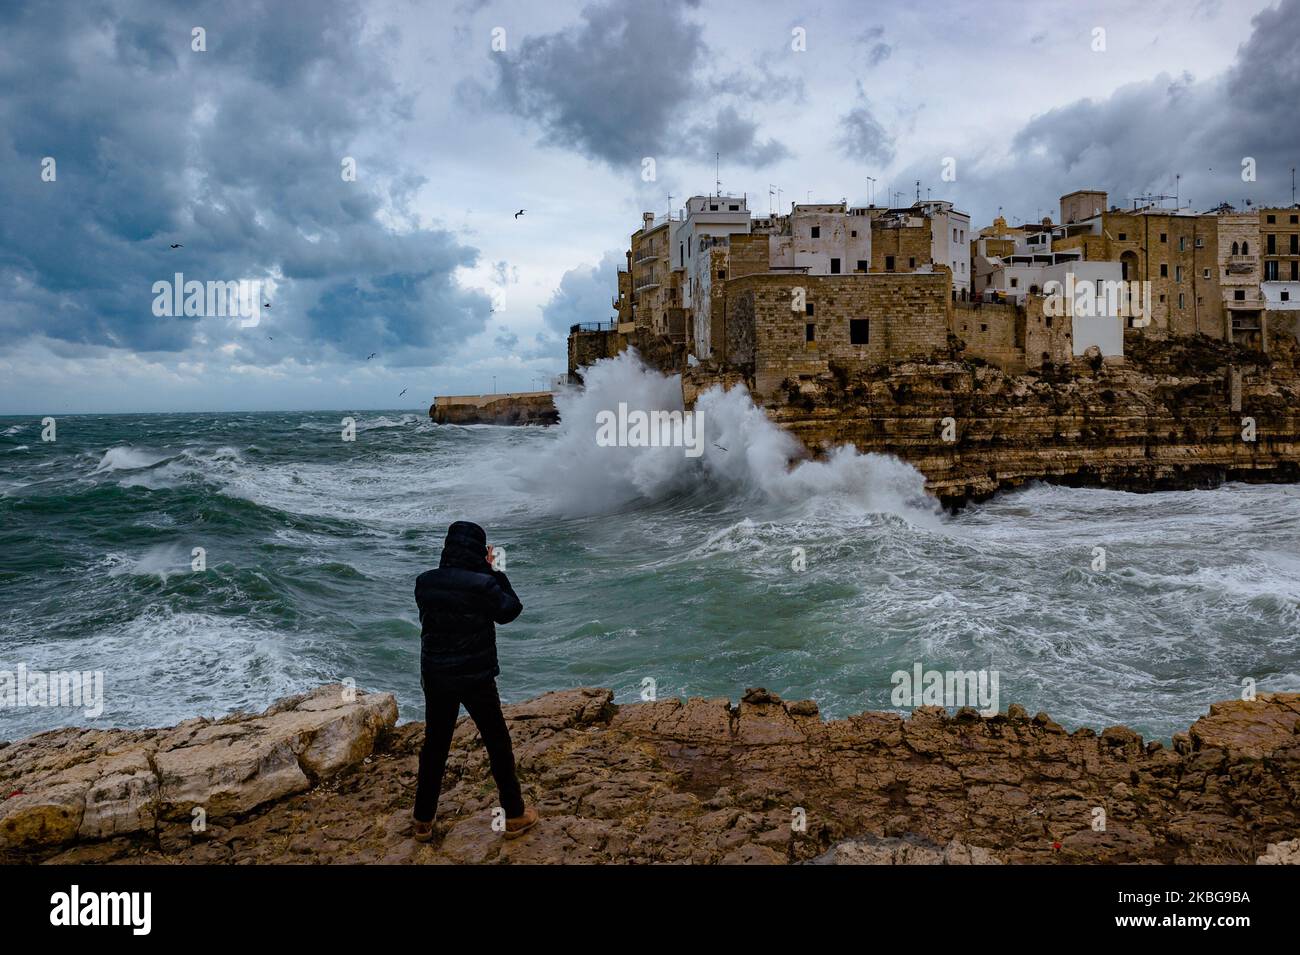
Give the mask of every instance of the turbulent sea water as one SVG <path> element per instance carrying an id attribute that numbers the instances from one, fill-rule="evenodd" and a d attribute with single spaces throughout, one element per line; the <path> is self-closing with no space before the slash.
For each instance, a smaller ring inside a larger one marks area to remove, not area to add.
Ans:
<path id="1" fill-rule="evenodd" d="M 356 441 L 340 440 L 342 412 L 61 416 L 55 443 L 41 442 L 39 418 L 0 418 L 0 670 L 103 670 L 106 710 L 93 721 L 77 709 L 0 708 L 0 740 L 60 725 L 147 726 L 264 705 L 281 695 L 343 678 L 397 694 L 403 718 L 422 718 L 413 578 L 436 563 L 447 523 L 466 518 L 485 525 L 526 608 L 522 618 L 497 632 L 507 702 L 581 684 L 614 687 L 619 702 L 637 700 L 648 677 L 660 695 L 738 696 L 751 685 L 819 702 L 826 716 L 893 708 L 891 673 L 912 668 L 997 670 L 1002 708 L 1015 701 L 1072 727 L 1120 724 L 1166 739 L 1253 678 L 1261 690 L 1300 690 L 1300 487 L 1230 485 L 1215 490 L 1146 494 L 1036 486 L 945 516 L 926 498 L 919 473 L 895 459 L 840 449 L 824 459 L 786 466 L 796 448 L 739 392 L 704 397 L 705 454 L 693 460 L 677 449 L 601 448 L 594 442 L 594 412 L 626 399 L 632 407 L 680 407 L 678 386 L 625 357 L 594 369 L 585 392 L 561 398 L 562 426 L 553 429 L 435 426 L 421 413 L 358 413 Z M 195 547 L 205 550 L 207 571 L 190 571 Z M 806 553 L 806 570 L 792 570 L 795 547 Z M 1093 570 L 1096 547 L 1105 548 L 1106 570 Z"/>

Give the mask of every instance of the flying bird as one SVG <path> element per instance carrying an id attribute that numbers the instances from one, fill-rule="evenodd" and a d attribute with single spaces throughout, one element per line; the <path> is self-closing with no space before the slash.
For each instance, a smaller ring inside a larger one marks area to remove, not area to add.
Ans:
<path id="1" fill-rule="evenodd" d="M 264 303 L 263 306 L 264 308 L 268 308 L 268 309 L 272 307 L 270 303 Z"/>
<path id="2" fill-rule="evenodd" d="M 366 360 L 368 361 L 375 357 L 376 357 L 377 353 L 370 353 L 372 354 L 368 355 Z"/>
<path id="3" fill-rule="evenodd" d="M 180 244 L 171 244 L 169 248 L 174 249 L 182 248 L 184 246 Z"/>
<path id="4" fill-rule="evenodd" d="M 526 209 L 521 209 L 513 215 L 516 220 L 526 212 Z"/>
<path id="5" fill-rule="evenodd" d="M 398 394 L 400 398 L 401 397 L 405 395 L 409 389 L 404 388 L 402 392 Z"/>
<path id="6" fill-rule="evenodd" d="M 718 448 L 721 450 L 725 451 L 729 450 L 715 443 L 714 444 L 713 446 Z"/>

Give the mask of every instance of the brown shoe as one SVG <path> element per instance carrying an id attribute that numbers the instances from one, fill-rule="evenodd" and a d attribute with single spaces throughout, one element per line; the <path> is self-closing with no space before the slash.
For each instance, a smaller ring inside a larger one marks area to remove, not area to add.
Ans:
<path id="1" fill-rule="evenodd" d="M 539 813 L 534 807 L 528 807 L 521 816 L 507 819 L 504 834 L 505 838 L 512 839 L 522 835 L 539 821 Z"/>
<path id="2" fill-rule="evenodd" d="M 421 822 L 418 820 L 413 820 L 413 836 L 416 842 L 427 843 L 432 839 L 433 833 L 433 821 Z"/>

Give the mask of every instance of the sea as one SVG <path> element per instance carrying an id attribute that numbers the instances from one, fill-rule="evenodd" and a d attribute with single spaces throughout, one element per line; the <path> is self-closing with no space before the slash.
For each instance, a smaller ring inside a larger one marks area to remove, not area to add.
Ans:
<path id="1" fill-rule="evenodd" d="M 438 425 L 412 411 L 127 414 L 57 416 L 53 436 L 36 416 L 0 418 L 0 683 L 18 673 L 102 673 L 102 712 L 0 696 L 0 740 L 66 725 L 144 727 L 265 707 L 279 697 L 337 680 L 396 695 L 403 720 L 423 718 L 414 578 L 436 564 L 448 523 L 467 519 L 483 525 L 526 609 L 516 622 L 498 628 L 501 694 L 508 703 L 575 686 L 611 687 L 617 703 L 674 696 L 738 699 L 751 686 L 818 703 L 827 718 L 877 709 L 907 713 L 918 700 L 900 693 L 903 673 L 996 673 L 1000 710 L 1016 702 L 1072 728 L 1121 724 L 1166 741 L 1220 701 L 1268 691 L 1300 691 L 1300 486 L 1230 484 L 1211 490 L 1141 494 L 1034 484 L 947 515 L 926 495 L 922 475 L 897 458 L 840 446 L 812 460 L 739 389 L 708 392 L 697 404 L 703 448 L 610 446 L 595 439 L 599 413 L 618 407 L 680 410 L 680 385 L 627 354 L 591 368 L 585 389 L 560 394 L 561 424 L 552 428 Z"/>

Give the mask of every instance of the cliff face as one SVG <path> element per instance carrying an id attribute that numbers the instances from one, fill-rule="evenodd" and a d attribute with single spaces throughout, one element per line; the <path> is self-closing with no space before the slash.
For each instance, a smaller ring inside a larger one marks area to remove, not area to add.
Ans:
<path id="1" fill-rule="evenodd" d="M 245 863 L 250 862 L 685 862 L 708 863 L 864 862 L 1029 863 L 1076 862 L 1250 863 L 1300 861 L 1300 694 L 1278 694 L 1215 705 L 1168 749 L 1121 727 L 1067 733 L 1043 713 L 1031 718 L 1018 705 L 995 717 L 925 707 L 908 717 L 872 712 L 825 723 L 813 702 L 785 702 L 763 690 L 749 690 L 737 706 L 724 699 L 667 700 L 615 706 L 609 690 L 587 688 L 555 692 L 506 709 L 525 796 L 542 810 L 541 824 L 520 840 L 506 841 L 491 826 L 496 797 L 481 742 L 466 718 L 456 728 L 433 844 L 413 842 L 409 817 L 423 724 L 394 725 L 395 709 L 388 694 L 359 695 L 349 702 L 337 685 L 280 702 L 261 715 L 188 721 L 169 731 L 57 730 L 0 748 L 0 784 L 11 797 L 0 803 L 0 861 Z M 202 830 L 194 825 L 199 808 L 207 810 Z"/>
<path id="2" fill-rule="evenodd" d="M 504 395 L 494 400 L 480 403 L 434 404 L 429 409 L 430 418 L 437 424 L 552 425 L 558 422 L 559 416 L 552 397 L 548 394 L 527 394 L 523 395 Z"/>
<path id="3" fill-rule="evenodd" d="M 789 384 L 780 400 L 767 408 L 768 416 L 798 437 L 814 453 L 837 444 L 853 443 L 861 451 L 895 454 L 919 468 L 933 493 L 951 507 L 1035 479 L 1071 484 L 1149 490 L 1212 486 L 1226 480 L 1293 481 L 1300 479 L 1300 365 L 1295 338 L 1283 333 L 1273 338 L 1268 356 L 1204 337 L 1182 338 L 1129 335 L 1124 363 L 1078 360 L 1069 368 L 1011 376 L 983 363 L 960 359 L 960 343 L 933 361 L 893 364 L 856 376 L 836 371 L 816 381 Z M 688 404 L 713 383 L 743 380 L 743 375 L 702 366 L 686 370 L 682 383 Z"/>

